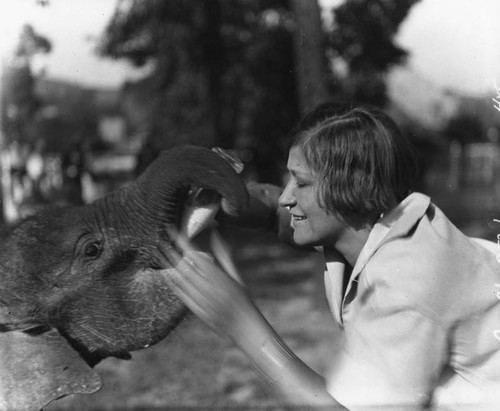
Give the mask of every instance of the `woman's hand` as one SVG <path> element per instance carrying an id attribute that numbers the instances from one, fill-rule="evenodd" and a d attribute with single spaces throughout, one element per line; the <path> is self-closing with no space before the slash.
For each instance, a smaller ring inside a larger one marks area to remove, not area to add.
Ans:
<path id="1" fill-rule="evenodd" d="M 217 261 L 210 254 L 193 249 L 185 240 L 179 240 L 178 245 L 182 249 L 183 255 L 174 250 L 169 251 L 169 260 L 174 263 L 174 267 L 166 270 L 166 275 L 175 291 L 192 312 L 217 333 L 221 335 L 227 335 L 233 339 L 241 338 L 241 328 L 245 318 L 254 315 L 258 311 L 245 290 L 227 249 L 227 248 L 214 230 L 210 237 L 210 244 Z"/>
<path id="2" fill-rule="evenodd" d="M 340 406 L 326 391 L 324 380 L 297 357 L 287 346 L 254 305 L 241 283 L 226 247 L 220 238 L 212 234 L 211 247 L 218 262 L 208 254 L 193 249 L 187 242 L 180 240 L 179 245 L 183 252 L 183 256 L 175 251 L 170 251 L 168 256 L 174 267 L 166 270 L 166 275 L 175 291 L 193 313 L 220 335 L 228 335 L 249 358 L 255 368 L 267 382 L 285 395 L 291 403 L 328 406 Z"/>

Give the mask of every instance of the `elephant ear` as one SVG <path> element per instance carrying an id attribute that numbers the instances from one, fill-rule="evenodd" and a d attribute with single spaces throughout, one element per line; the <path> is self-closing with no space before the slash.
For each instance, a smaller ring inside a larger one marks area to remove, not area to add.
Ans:
<path id="1" fill-rule="evenodd" d="M 56 399 L 71 394 L 90 394 L 100 389 L 101 385 L 100 377 L 87 364 L 58 331 L 53 328 L 48 331 L 39 333 L 32 332 L 14 331 L 0 332 L 0 409 L 38 411 Z"/>

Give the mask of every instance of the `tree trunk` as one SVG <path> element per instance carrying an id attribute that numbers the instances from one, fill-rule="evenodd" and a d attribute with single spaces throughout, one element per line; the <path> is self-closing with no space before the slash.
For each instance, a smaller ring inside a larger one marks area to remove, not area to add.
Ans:
<path id="1" fill-rule="evenodd" d="M 291 6 L 296 18 L 296 25 L 294 39 L 294 47 L 296 74 L 296 81 L 298 93 L 299 106 L 301 114 L 330 99 L 331 97 L 328 87 L 328 74 L 324 43 L 324 35 L 322 27 L 321 12 L 317 0 L 291 0 Z"/>
<path id="2" fill-rule="evenodd" d="M 296 19 L 296 26 L 293 40 L 296 76 L 296 86 L 298 94 L 298 103 L 301 116 L 320 104 L 329 100 L 331 96 L 328 86 L 328 77 L 327 62 L 325 52 L 324 35 L 322 27 L 321 12 L 317 0 L 289 0 Z M 310 296 L 315 305 L 325 301 L 325 292 L 323 276 L 315 276 L 315 289 Z"/>

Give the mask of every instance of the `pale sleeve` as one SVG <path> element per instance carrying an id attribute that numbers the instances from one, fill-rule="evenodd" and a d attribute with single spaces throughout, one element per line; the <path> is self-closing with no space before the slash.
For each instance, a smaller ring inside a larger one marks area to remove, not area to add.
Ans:
<path id="1" fill-rule="evenodd" d="M 360 303 L 355 316 L 345 312 L 345 346 L 331 367 L 327 380 L 327 387 L 330 394 L 343 405 L 352 410 L 376 406 L 423 406 L 429 403 L 448 357 L 447 332 L 427 315 L 408 303 L 407 298 L 391 293 L 387 295 L 379 290 L 372 289 L 360 297 L 366 300 Z"/>

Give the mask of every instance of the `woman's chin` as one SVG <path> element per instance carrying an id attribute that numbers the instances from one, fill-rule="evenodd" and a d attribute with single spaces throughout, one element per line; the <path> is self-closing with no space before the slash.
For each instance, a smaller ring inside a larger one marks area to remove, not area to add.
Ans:
<path id="1" fill-rule="evenodd" d="M 304 247 L 309 246 L 316 246 L 318 242 L 311 238 L 306 236 L 300 235 L 300 233 L 294 232 L 293 239 L 295 245 Z"/>

